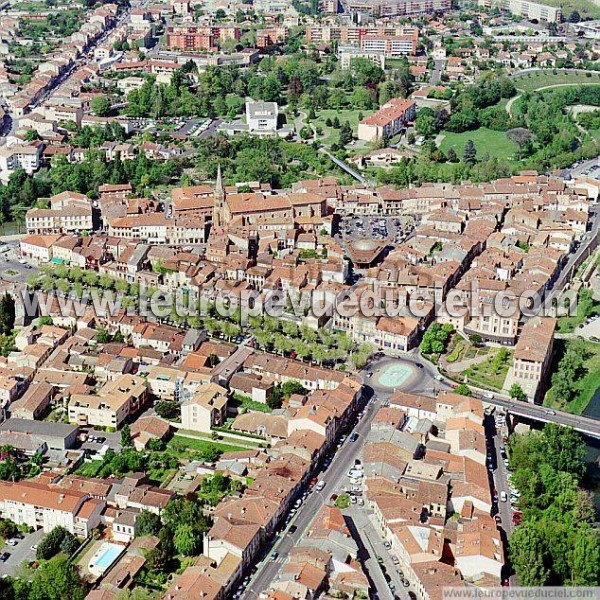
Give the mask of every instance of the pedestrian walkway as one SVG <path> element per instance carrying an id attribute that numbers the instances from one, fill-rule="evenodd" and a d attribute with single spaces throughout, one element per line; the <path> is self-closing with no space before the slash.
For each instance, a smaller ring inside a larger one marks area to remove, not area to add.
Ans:
<path id="1" fill-rule="evenodd" d="M 457 361 L 453 363 L 448 363 L 445 359 L 445 357 L 441 357 L 440 362 L 441 366 L 449 373 L 461 373 L 470 367 L 481 363 L 485 361 L 489 356 L 488 354 L 482 354 L 482 355 L 460 361 Z"/>

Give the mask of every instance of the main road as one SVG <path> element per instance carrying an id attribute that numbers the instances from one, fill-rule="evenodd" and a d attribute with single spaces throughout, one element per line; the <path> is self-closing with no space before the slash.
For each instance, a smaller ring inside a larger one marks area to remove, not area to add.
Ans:
<path id="1" fill-rule="evenodd" d="M 351 467 L 364 442 L 366 434 L 370 431 L 371 423 L 380 406 L 379 399 L 370 399 L 362 417 L 352 431 L 358 435 L 358 439 L 352 443 L 350 435 L 338 449 L 328 468 L 319 476 L 319 480 L 325 482 L 324 488 L 320 491 L 313 489 L 283 532 L 269 551 L 268 555 L 258 566 L 258 570 L 248 585 L 242 597 L 246 600 L 256 600 L 262 592 L 266 591 L 277 578 L 280 571 L 289 556 L 291 550 L 300 542 L 316 515 L 334 492 L 338 493 L 347 472 Z M 381 599 L 386 600 L 393 597 L 384 592 L 389 592 L 387 584 L 380 569 L 371 569 L 369 575 Z M 278 556 L 274 561 L 270 556 L 273 551 L 277 552 Z M 291 526 L 295 528 L 293 533 L 289 533 Z"/>

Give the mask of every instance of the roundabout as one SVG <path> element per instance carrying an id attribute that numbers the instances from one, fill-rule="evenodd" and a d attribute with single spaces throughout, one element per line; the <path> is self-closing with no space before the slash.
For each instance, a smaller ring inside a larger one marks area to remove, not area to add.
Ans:
<path id="1" fill-rule="evenodd" d="M 394 358 L 385 358 L 371 365 L 369 371 L 368 384 L 377 392 L 381 394 L 390 394 L 399 391 L 411 391 L 420 386 L 426 374 L 412 361 Z"/>

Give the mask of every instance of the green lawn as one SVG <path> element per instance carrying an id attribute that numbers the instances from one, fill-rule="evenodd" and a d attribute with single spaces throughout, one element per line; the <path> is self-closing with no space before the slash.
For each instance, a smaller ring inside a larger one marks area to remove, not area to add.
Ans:
<path id="1" fill-rule="evenodd" d="M 480 128 L 476 130 L 461 133 L 443 132 L 444 137 L 440 145 L 440 149 L 446 154 L 450 148 L 454 148 L 459 159 L 462 159 L 465 145 L 469 139 L 473 141 L 477 150 L 477 154 L 480 159 L 486 153 L 494 157 L 505 160 L 516 160 L 518 149 L 518 145 L 508 138 L 505 132 L 494 131 L 486 128 Z"/>
<path id="2" fill-rule="evenodd" d="M 94 460 L 88 463 L 84 463 L 74 472 L 78 475 L 91 478 L 95 477 L 102 466 L 103 462 L 102 460 Z"/>
<path id="3" fill-rule="evenodd" d="M 541 72 L 523 73 L 525 74 L 513 77 L 513 82 L 518 89 L 531 92 L 547 86 L 571 84 L 575 85 L 582 84 L 600 84 L 600 72 L 589 72 L 585 73 L 574 71 L 563 71 L 550 69 Z"/>
<path id="4" fill-rule="evenodd" d="M 574 399 L 564 406 L 555 400 L 552 387 L 549 389 L 544 400 L 544 405 L 565 410 L 574 414 L 582 414 L 585 410 L 596 392 L 600 387 L 600 345 L 592 342 L 586 342 L 586 349 L 588 352 L 588 356 L 585 362 L 586 374 L 577 383 L 578 392 Z M 566 341 L 567 345 L 572 342 Z"/>
<path id="5" fill-rule="evenodd" d="M 230 404 L 236 405 L 249 411 L 253 411 L 269 413 L 273 411 L 267 404 L 260 402 L 254 401 L 247 397 L 238 394 L 234 394 L 234 401 Z"/>
<path id="6" fill-rule="evenodd" d="M 332 120 L 337 116 L 341 125 L 347 121 L 352 128 L 354 135 L 357 136 L 359 117 L 362 113 L 363 118 L 375 112 L 371 110 L 358 110 L 354 109 L 344 110 L 338 110 L 329 109 L 320 111 L 317 115 L 317 119 L 313 121 L 314 126 L 319 126 L 323 129 L 324 135 L 322 142 L 325 146 L 329 147 L 333 143 L 339 143 L 339 130 L 334 129 L 326 126 L 325 122 L 328 118 Z"/>
<path id="7" fill-rule="evenodd" d="M 176 446 L 185 447 L 191 450 L 202 452 L 214 447 L 224 453 L 227 452 L 243 451 L 245 448 L 238 446 L 205 440 L 189 438 L 184 436 L 175 435 L 169 442 L 167 446 L 171 448 L 174 442 Z"/>
<path id="8" fill-rule="evenodd" d="M 595 19 L 600 18 L 600 6 L 596 1 L 595 5 L 593 0 L 544 0 L 543 4 L 550 6 L 562 8 L 563 19 L 567 20 L 571 12 L 575 11 L 579 12 L 582 18 L 589 17 Z"/>
<path id="9" fill-rule="evenodd" d="M 571 333 L 575 331 L 579 325 L 583 323 L 590 317 L 594 316 L 600 312 L 600 302 L 594 300 L 593 295 L 588 289 L 581 289 L 578 294 L 576 315 L 568 316 L 563 316 L 558 319 L 557 328 L 560 333 Z"/>
<path id="10" fill-rule="evenodd" d="M 503 349 L 491 352 L 484 362 L 474 365 L 465 370 L 463 375 L 468 377 L 467 385 L 472 384 L 476 386 L 490 389 L 501 390 L 503 386 L 509 369 L 512 364 L 512 358 L 513 354 L 511 351 L 505 352 L 505 360 L 500 364 L 495 360 L 497 356 Z"/>

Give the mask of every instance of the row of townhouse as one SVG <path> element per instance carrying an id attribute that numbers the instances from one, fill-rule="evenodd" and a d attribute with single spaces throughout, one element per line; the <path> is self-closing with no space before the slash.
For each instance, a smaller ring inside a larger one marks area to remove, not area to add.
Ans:
<path id="1" fill-rule="evenodd" d="M 91 44 L 112 27 L 116 19 L 118 8 L 117 4 L 106 4 L 95 9 L 77 31 L 64 41 L 56 55 L 41 63 L 36 70 L 30 83 L 18 92 L 8 99 L 9 108 L 15 117 L 21 117 L 28 112 L 56 85 L 57 80 L 72 68 L 78 57 L 84 53 Z"/>
<path id="2" fill-rule="evenodd" d="M 483 424 L 483 407 L 479 400 L 444 392 L 436 398 L 400 393 L 391 396 L 389 407 L 381 409 L 374 420 L 362 451 L 366 500 L 373 510 L 379 532 L 398 559 L 406 578 L 410 581 L 421 600 L 439 600 L 444 586 L 489 585 L 490 581 L 500 583 L 504 559 L 502 541 L 495 522 L 490 515 L 492 500 L 486 469 L 486 442 Z"/>
<path id="3" fill-rule="evenodd" d="M 362 387 L 360 382 L 347 378 L 342 383 L 332 379 L 330 392 L 318 391 L 308 396 L 298 418 L 290 421 L 289 435 L 286 440 L 274 447 L 255 468 L 251 467 L 263 453 L 254 451 L 223 455 L 220 465 L 237 463 L 236 472 L 252 468 L 253 480 L 240 498 L 225 498 L 213 512 L 214 524 L 204 537 L 203 554 L 207 560 L 188 568 L 173 581 L 163 598 L 182 600 L 195 597 L 194 586 L 201 585 L 207 599 L 219 600 L 230 597 L 235 586 L 255 561 L 261 547 L 273 535 L 284 516 L 307 483 L 317 462 L 335 438 L 322 433 L 323 420 L 312 418 L 319 411 L 328 411 L 327 423 L 337 422 L 332 431 L 338 432 L 352 417 L 358 405 Z M 357 572 L 355 579 L 341 577 L 340 585 L 345 589 L 366 589 L 369 585 L 356 564 L 353 570 Z M 254 413 L 258 417 L 270 417 L 268 413 Z M 326 403 L 333 407 L 331 411 L 325 407 Z M 220 394 L 217 386 L 211 389 Z"/>

